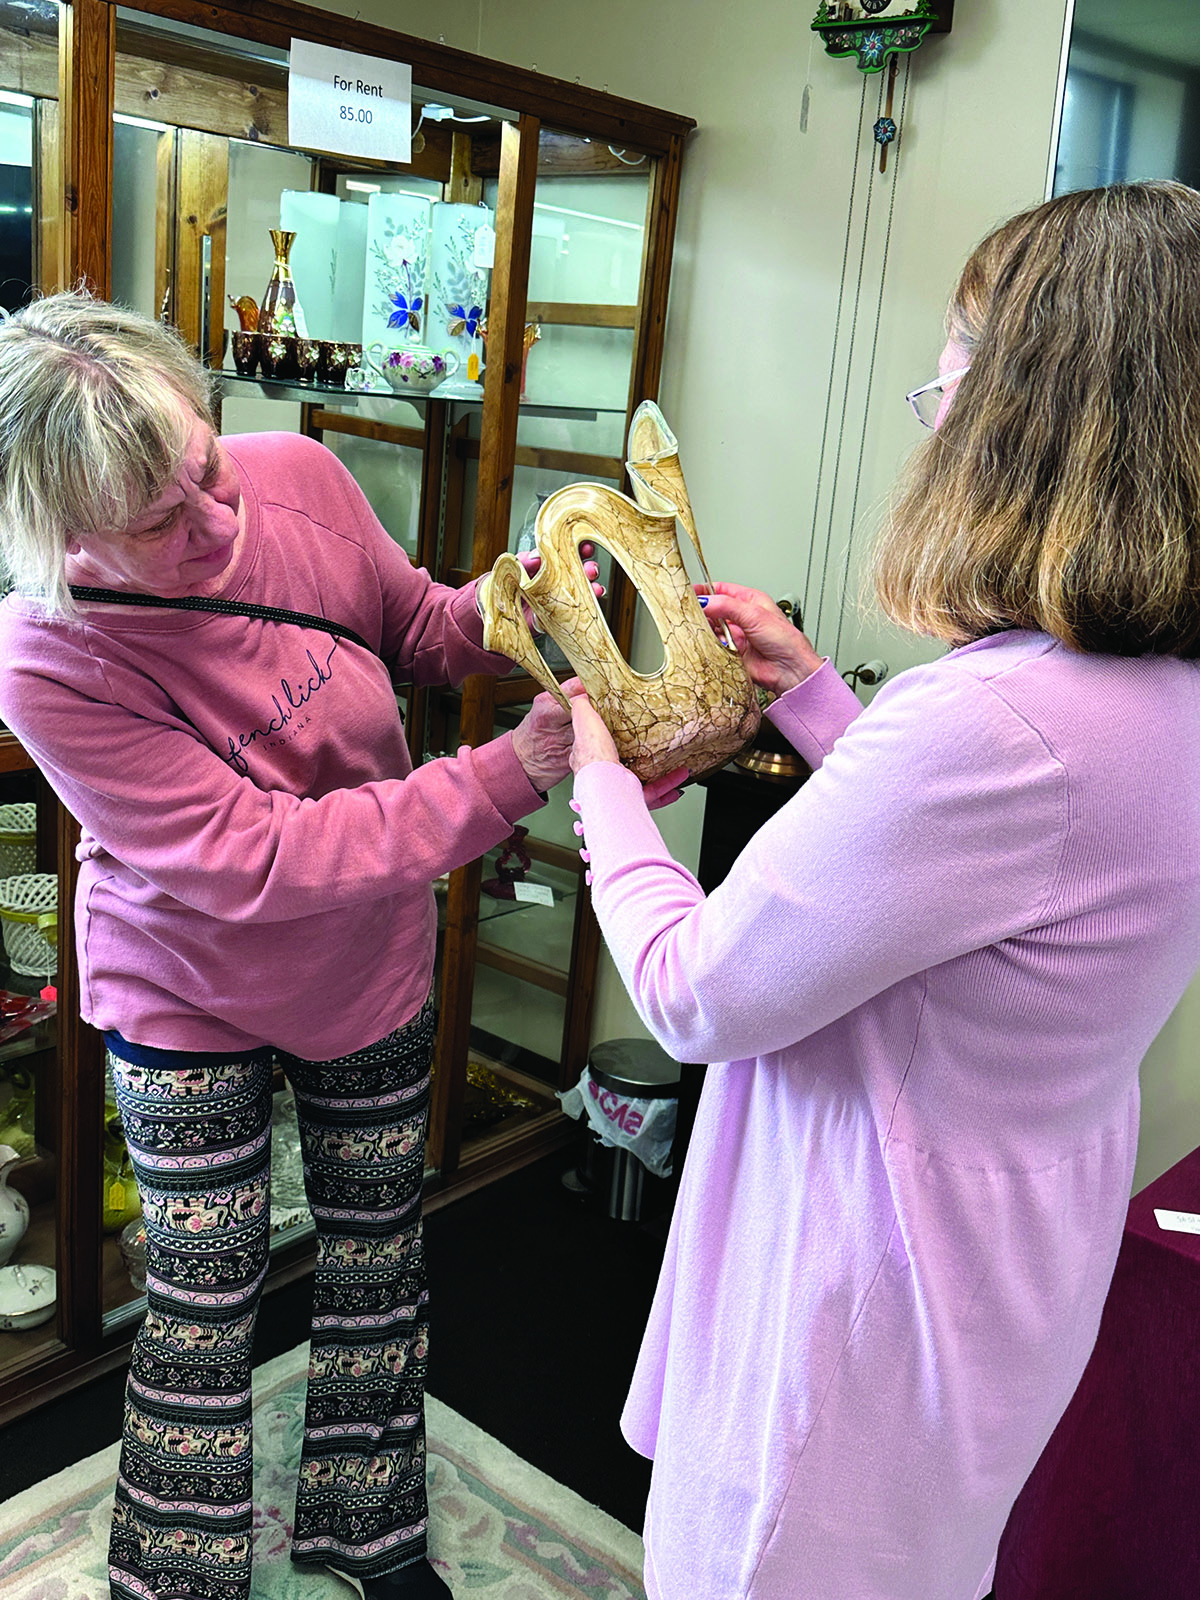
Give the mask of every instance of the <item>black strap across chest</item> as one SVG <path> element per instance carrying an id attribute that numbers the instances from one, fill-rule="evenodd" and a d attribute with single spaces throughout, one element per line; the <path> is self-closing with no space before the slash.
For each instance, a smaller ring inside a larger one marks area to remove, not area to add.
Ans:
<path id="1" fill-rule="evenodd" d="M 372 647 L 358 633 L 344 625 L 316 615 L 296 612 L 281 608 L 194 596 L 167 598 L 141 593 L 116 591 L 79 585 L 69 585 L 69 591 L 76 600 L 84 602 L 177 609 L 226 615 L 237 615 L 316 629 L 353 642 L 370 651 Z"/>

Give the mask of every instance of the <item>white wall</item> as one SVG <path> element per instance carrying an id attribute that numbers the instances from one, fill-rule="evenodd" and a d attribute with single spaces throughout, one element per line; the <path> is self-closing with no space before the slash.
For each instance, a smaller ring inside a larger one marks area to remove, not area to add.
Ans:
<path id="1" fill-rule="evenodd" d="M 904 392 L 934 372 L 946 296 L 969 249 L 997 220 L 1043 196 L 1065 0 L 980 0 L 961 6 L 950 36 L 930 39 L 915 55 L 900 149 L 879 176 L 869 130 L 877 109 L 879 77 L 869 77 L 861 137 L 862 76 L 850 60 L 826 58 L 808 27 L 809 9 L 779 0 L 756 0 L 733 11 L 720 0 L 610 0 L 601 8 L 550 0 L 489 0 L 482 8 L 481 52 L 689 114 L 699 121 L 686 160 L 661 403 L 680 437 L 694 507 L 712 566 L 777 593 L 799 587 L 806 571 L 853 172 L 858 180 L 838 364 L 845 362 L 866 188 L 873 193 L 848 414 L 840 502 L 834 509 L 834 541 L 843 543 L 858 462 L 863 395 L 878 302 L 880 256 L 897 172 L 887 270 L 858 500 L 860 518 L 881 500 L 920 430 L 903 403 Z M 848 635 L 877 654 L 881 634 L 875 622 Z M 811 72 L 811 103 L 807 134 L 799 129 L 802 92 Z M 895 668 L 920 653 L 919 646 L 887 650 Z M 832 440 L 825 461 L 824 498 L 832 465 Z"/>
<path id="2" fill-rule="evenodd" d="M 602 8 L 551 0 L 490 0 L 482 6 L 481 53 L 693 116 L 698 121 L 685 161 L 661 403 L 678 436 L 696 517 L 713 572 L 781 593 L 804 590 L 853 174 L 857 169 L 852 285 L 866 188 L 874 184 L 849 417 L 859 425 L 847 431 L 830 563 L 839 599 L 845 529 L 858 463 L 866 367 L 878 300 L 878 269 L 894 174 L 899 173 L 859 498 L 860 512 L 878 503 L 918 430 L 902 395 L 935 371 L 945 299 L 964 256 L 992 223 L 1043 194 L 1065 0 L 984 0 L 962 7 L 952 35 L 927 42 L 914 58 L 901 149 L 882 178 L 875 169 L 869 129 L 877 108 L 879 78 L 868 80 L 862 138 L 863 79 L 850 61 L 826 58 L 807 25 L 811 9 L 778 0 L 755 0 L 734 10 L 719 0 L 608 0 Z M 853 619 L 839 656 L 845 665 L 883 653 L 896 669 L 924 653 Z M 598 984 L 596 1038 L 641 1031 L 606 960 Z M 660 818 L 685 859 L 695 860 L 702 805 L 689 796 L 688 811 Z M 819 642 L 832 649 L 840 607 L 828 597 Z M 820 526 L 823 552 L 833 451 L 826 451 Z M 800 132 L 801 98 L 811 73 L 808 132 Z M 844 315 L 838 360 L 842 370 L 851 332 Z"/>
<path id="3" fill-rule="evenodd" d="M 452 47 L 478 54 L 483 53 L 481 46 L 481 14 L 491 0 L 319 0 L 317 9 L 338 13 L 396 31 L 444 43 Z M 498 52 L 492 51 L 494 58 L 501 58 Z"/>
<path id="4" fill-rule="evenodd" d="M 685 161 L 661 403 L 678 436 L 697 522 L 714 572 L 781 593 L 802 589 L 811 549 L 822 429 L 831 372 L 850 397 L 841 471 L 827 448 L 818 525 L 820 557 L 830 527 L 830 583 L 817 640 L 845 666 L 882 655 L 895 671 L 929 655 L 929 648 L 886 629 L 872 610 L 837 604 L 857 478 L 852 574 L 895 473 L 920 434 L 902 395 L 935 372 L 944 303 L 966 254 L 993 224 L 1044 195 L 1066 0 L 960 0 L 951 35 L 929 39 L 914 56 L 901 142 L 882 177 L 870 164 L 879 79 L 869 79 L 860 136 L 863 80 L 852 62 L 811 49 L 810 6 L 777 0 L 603 0 L 479 0 L 474 41 L 468 3 L 449 8 L 359 0 L 334 7 L 529 68 L 696 117 Z M 1200 1136 L 1200 987 L 1178 1010 L 1147 1061 L 1138 1187 L 1195 1146 Z M 596 1038 L 640 1031 L 606 959 L 599 978 Z M 662 815 L 673 848 L 694 862 L 701 815 L 699 795 Z M 866 191 L 870 185 L 871 209 L 849 383 L 845 369 Z M 849 274 L 835 364 L 834 338 L 853 173 L 857 173 Z M 801 99 L 811 75 L 808 132 L 800 132 Z M 888 261 L 880 305 L 880 266 L 889 213 Z M 869 396 L 866 385 L 878 311 L 878 333 Z"/>

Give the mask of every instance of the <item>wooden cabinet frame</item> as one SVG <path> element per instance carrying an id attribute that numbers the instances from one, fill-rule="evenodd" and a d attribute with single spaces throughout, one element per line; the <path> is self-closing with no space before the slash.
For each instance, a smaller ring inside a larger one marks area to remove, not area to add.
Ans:
<path id="1" fill-rule="evenodd" d="M 517 446 L 524 322 L 628 328 L 635 336 L 626 421 L 637 403 L 658 393 L 682 154 L 691 119 L 288 0 L 134 0 L 132 10 L 286 51 L 293 37 L 411 64 L 414 84 L 429 94 L 505 109 L 499 136 L 472 141 L 445 125 L 431 126 L 410 170 L 442 181 L 446 199 L 477 201 L 485 178 L 498 183 L 487 367 L 479 442 L 449 424 L 445 403 L 428 401 L 423 428 L 404 428 L 306 404 L 302 424 L 311 433 L 340 430 L 423 449 L 419 561 L 453 584 L 484 572 L 507 546 L 515 465 L 529 465 L 620 480 L 620 459 Z M 229 136 L 285 143 L 287 76 L 263 61 L 231 61 L 180 36 L 149 35 L 118 15 L 115 0 L 71 0 L 60 8 L 59 38 L 0 22 L 0 85 L 34 95 L 39 103 L 35 165 L 37 275 L 43 289 L 85 282 L 103 297 L 111 292 L 113 112 L 164 121 L 187 131 L 162 158 L 160 195 L 195 226 L 162 245 L 172 312 L 190 338 L 199 242 L 206 231 L 215 235 L 214 262 L 222 258 L 221 176 L 210 159 Z M 100 1037 L 79 1019 L 79 974 L 65 916 L 59 979 L 58 1260 L 61 1315 L 58 1341 L 41 1346 L 30 1364 L 0 1372 L 0 1422 L 127 1359 L 131 1329 L 104 1330 L 100 1212 L 103 1052 Z M 611 144 L 646 152 L 652 163 L 640 299 L 637 307 L 527 303 L 534 192 L 539 170 L 571 175 L 580 139 L 592 140 L 591 171 L 605 164 Z M 426 1204 L 434 1207 L 562 1143 L 575 1129 L 556 1111 L 462 1153 L 461 1128 L 474 971 L 478 959 L 528 977 L 534 964 L 479 948 L 478 917 L 481 862 L 452 873 L 441 969 L 442 992 L 429 1143 L 432 1176 Z M 587 1057 L 600 936 L 581 877 L 566 998 L 561 1082 L 574 1080 Z M 476 677 L 464 684 L 459 705 L 461 739 L 472 744 L 492 738 L 497 710 L 532 695 L 530 681 Z M 469 571 L 442 547 L 469 459 L 479 465 Z M 608 620 L 619 649 L 630 651 L 637 594 L 614 562 Z M 60 906 L 74 902 L 78 825 L 59 808 Z M 426 691 L 409 698 L 409 735 L 419 760 L 430 721 L 444 715 Z M 312 1265 L 310 1246 L 273 1255 L 270 1283 L 286 1281 Z M 0 770 L 31 764 L 15 739 L 0 731 Z M 543 843 L 542 859 L 578 870 L 571 851 Z M 563 992 L 564 980 L 546 970 L 544 985 Z M 221 316 L 209 341 L 219 358 Z"/>

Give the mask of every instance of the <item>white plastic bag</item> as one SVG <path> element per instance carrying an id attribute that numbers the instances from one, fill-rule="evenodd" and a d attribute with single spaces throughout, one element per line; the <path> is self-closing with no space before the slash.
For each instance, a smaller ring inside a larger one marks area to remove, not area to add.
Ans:
<path id="1" fill-rule="evenodd" d="M 672 1171 L 671 1154 L 676 1122 L 677 1102 L 675 1098 L 639 1098 L 619 1094 L 598 1084 L 586 1067 L 574 1089 L 558 1092 L 563 1111 L 576 1120 L 585 1120 L 605 1147 L 624 1148 L 634 1155 L 650 1173 L 662 1178 L 669 1177 Z"/>

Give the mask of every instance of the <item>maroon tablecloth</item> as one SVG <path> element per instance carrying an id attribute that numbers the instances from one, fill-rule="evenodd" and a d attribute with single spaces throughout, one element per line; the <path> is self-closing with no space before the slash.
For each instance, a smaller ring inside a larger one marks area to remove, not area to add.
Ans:
<path id="1" fill-rule="evenodd" d="M 1016 1502 L 1001 1541 L 994 1588 L 995 1600 L 1200 1600 L 1200 1235 L 1160 1229 L 1154 1215 L 1155 1208 L 1200 1214 L 1200 1153 L 1198 1149 L 1132 1199 L 1116 1270 L 1093 1354 L 1073 1399 Z"/>

